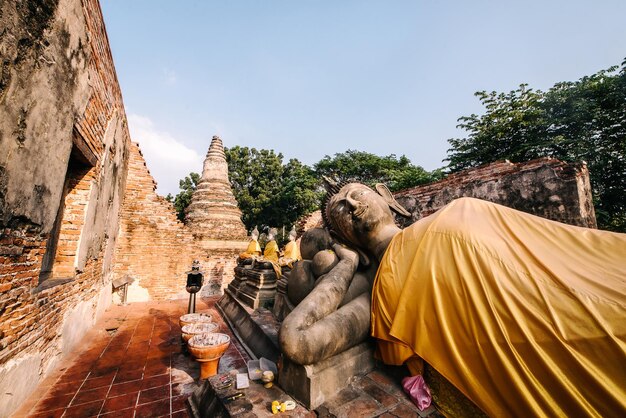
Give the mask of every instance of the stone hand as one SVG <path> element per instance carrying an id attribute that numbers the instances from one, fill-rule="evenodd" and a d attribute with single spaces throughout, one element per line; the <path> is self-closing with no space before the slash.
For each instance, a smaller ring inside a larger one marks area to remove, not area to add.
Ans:
<path id="1" fill-rule="evenodd" d="M 343 245 L 339 244 L 333 244 L 333 248 L 340 260 L 344 260 L 351 264 L 353 268 L 353 273 L 355 272 L 358 265 L 359 260 L 359 256 L 357 252 Z"/>

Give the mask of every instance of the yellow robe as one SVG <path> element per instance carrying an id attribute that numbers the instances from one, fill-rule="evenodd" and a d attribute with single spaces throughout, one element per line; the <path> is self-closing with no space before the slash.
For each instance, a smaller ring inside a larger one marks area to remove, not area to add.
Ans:
<path id="1" fill-rule="evenodd" d="M 263 256 L 265 260 L 269 261 L 276 262 L 278 261 L 279 251 L 278 246 L 275 240 L 270 240 L 266 245 Z"/>
<path id="2" fill-rule="evenodd" d="M 284 249 L 284 257 L 290 259 L 294 261 L 299 260 L 301 260 L 301 256 L 297 243 L 293 241 L 289 241 L 286 245 Z"/>
<path id="3" fill-rule="evenodd" d="M 379 353 L 386 363 L 399 365 L 414 355 L 419 355 L 490 416 L 626 416 L 626 235 L 565 225 L 476 199 L 465 198 L 457 200 L 399 233 L 392 240 L 381 262 L 372 293 L 372 335 L 379 339 Z"/>
<path id="4" fill-rule="evenodd" d="M 259 241 L 252 239 L 249 243 L 246 252 L 247 253 L 251 255 L 260 255 L 261 253 L 261 248 L 258 242 Z"/>

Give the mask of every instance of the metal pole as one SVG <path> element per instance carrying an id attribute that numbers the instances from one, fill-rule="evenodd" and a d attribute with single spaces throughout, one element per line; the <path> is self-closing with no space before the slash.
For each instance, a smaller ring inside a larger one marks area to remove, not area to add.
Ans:
<path id="1" fill-rule="evenodd" d="M 190 295 L 188 307 L 188 313 L 195 313 L 195 305 L 196 297 L 195 293 L 190 293 Z"/>

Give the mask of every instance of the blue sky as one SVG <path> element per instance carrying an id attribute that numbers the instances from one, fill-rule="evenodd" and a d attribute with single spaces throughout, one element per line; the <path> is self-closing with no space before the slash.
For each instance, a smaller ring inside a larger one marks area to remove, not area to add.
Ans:
<path id="1" fill-rule="evenodd" d="M 178 192 L 178 180 L 191 171 L 199 172 L 212 135 L 221 135 L 226 147 L 235 145 L 272 149 L 310 165 L 327 155 L 354 149 L 385 155 L 405 155 L 428 170 L 442 167 L 448 146 L 447 139 L 464 135 L 455 128 L 459 116 L 484 111 L 473 94 L 477 90 L 510 91 L 523 82 L 537 89 L 547 89 L 556 82 L 574 80 L 621 62 L 626 56 L 626 1 L 486 1 L 387 1 L 226 0 L 216 1 L 100 0 L 134 142 L 139 142 L 161 194 Z"/>

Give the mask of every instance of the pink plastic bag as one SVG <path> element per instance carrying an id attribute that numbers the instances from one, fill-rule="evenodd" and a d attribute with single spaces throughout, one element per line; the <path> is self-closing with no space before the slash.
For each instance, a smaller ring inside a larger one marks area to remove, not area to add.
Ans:
<path id="1" fill-rule="evenodd" d="M 418 408 L 421 412 L 431 405 L 432 398 L 430 390 L 423 379 L 422 375 L 417 375 L 415 376 L 407 377 L 402 380 L 402 384 L 404 391 L 408 394 L 412 401 Z"/>

